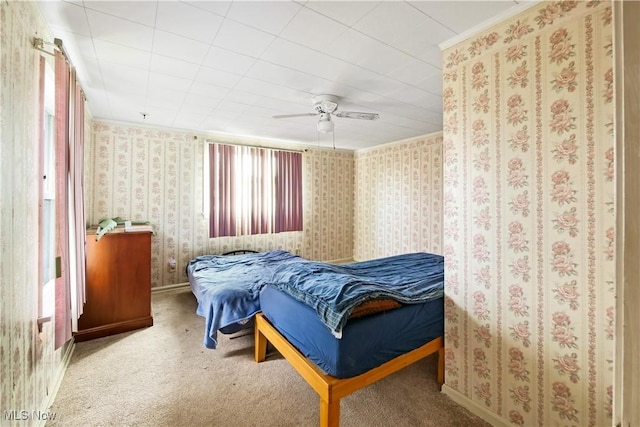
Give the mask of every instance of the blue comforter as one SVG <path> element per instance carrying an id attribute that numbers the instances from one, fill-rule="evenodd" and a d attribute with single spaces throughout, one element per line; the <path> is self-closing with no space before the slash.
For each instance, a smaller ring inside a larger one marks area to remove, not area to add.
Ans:
<path id="1" fill-rule="evenodd" d="M 294 298 L 312 307 L 326 326 L 332 331 L 335 336 L 340 337 L 342 329 L 354 308 L 362 302 L 373 299 L 390 298 L 405 303 L 421 303 L 444 296 L 444 258 L 439 255 L 424 253 L 411 253 L 344 265 L 337 265 L 301 260 L 278 265 L 268 280 L 268 284 L 290 295 Z"/>
<path id="2" fill-rule="evenodd" d="M 270 278 L 275 268 L 281 265 L 302 260 L 301 258 L 286 251 L 275 250 L 261 253 L 232 256 L 210 255 L 200 256 L 190 261 L 186 269 L 192 291 L 198 301 L 197 314 L 205 318 L 206 322 L 204 342 L 205 347 L 215 350 L 217 343 L 217 333 L 219 329 L 224 333 L 233 333 L 245 327 L 255 314 L 260 310 L 259 293 L 266 279 Z"/>

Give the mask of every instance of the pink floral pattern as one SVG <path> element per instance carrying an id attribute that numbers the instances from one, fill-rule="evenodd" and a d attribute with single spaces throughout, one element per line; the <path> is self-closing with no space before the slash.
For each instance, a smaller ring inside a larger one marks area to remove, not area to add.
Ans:
<path id="1" fill-rule="evenodd" d="M 578 225 L 579 221 L 577 211 L 575 207 L 573 207 L 568 210 L 564 211 L 553 219 L 552 220 L 553 224 L 553 228 L 560 234 L 567 233 L 571 237 L 577 237 L 579 232 Z"/>
<path id="2" fill-rule="evenodd" d="M 524 353 L 520 349 L 516 347 L 509 348 L 509 359 L 508 368 L 511 375 L 513 375 L 514 379 L 520 381 L 529 382 L 530 380 L 529 376 L 530 374 L 527 368 L 526 363 L 524 357 Z"/>
<path id="3" fill-rule="evenodd" d="M 578 358 L 577 353 L 573 353 L 560 356 L 553 359 L 554 367 L 558 372 L 560 376 L 564 375 L 568 375 L 569 379 L 572 383 L 577 384 L 580 379 L 579 374 L 580 368 L 578 365 Z"/>
<path id="4" fill-rule="evenodd" d="M 557 285 L 553 291 L 555 295 L 554 298 L 561 304 L 567 304 L 571 310 L 578 310 L 579 306 L 579 300 L 580 294 L 577 290 L 577 284 L 576 280 L 573 280 Z"/>
<path id="5" fill-rule="evenodd" d="M 528 134 L 528 130 L 525 124 L 521 129 L 516 132 L 508 141 L 509 145 L 513 151 L 520 151 L 524 153 L 528 151 L 530 143 L 530 135 Z"/>
<path id="6" fill-rule="evenodd" d="M 572 396 L 572 394 L 568 386 L 563 383 L 558 381 L 553 383 L 552 390 L 552 409 L 557 412 L 562 420 L 566 420 L 574 422 L 579 422 L 578 411 L 575 407 L 575 400 Z"/>
<path id="7" fill-rule="evenodd" d="M 517 87 L 524 88 L 528 86 L 529 80 L 529 71 L 527 68 L 527 64 L 524 60 L 521 65 L 517 67 L 507 79 L 511 88 L 515 88 Z"/>
<path id="8" fill-rule="evenodd" d="M 558 342 L 561 348 L 571 348 L 578 349 L 577 341 L 577 337 L 574 333 L 574 329 L 570 317 L 566 314 L 562 312 L 557 312 L 552 315 L 552 320 L 553 326 L 551 332 L 552 340 Z"/>
<path id="9" fill-rule="evenodd" d="M 559 72 L 555 74 L 555 78 L 551 81 L 553 90 L 558 93 L 564 90 L 568 92 L 574 92 L 577 87 L 577 73 L 575 70 L 575 63 L 573 60 L 568 66 L 564 68 Z"/>
<path id="10" fill-rule="evenodd" d="M 529 307 L 526 303 L 525 295 L 524 291 L 522 287 L 518 285 L 511 285 L 509 288 L 509 301 L 508 306 L 510 311 L 517 317 L 529 317 Z"/>
<path id="11" fill-rule="evenodd" d="M 568 100 L 564 99 L 560 99 L 552 104 L 551 109 L 552 117 L 550 125 L 552 131 L 556 132 L 559 136 L 576 128 L 576 117 L 571 114 L 573 110 Z"/>
<path id="12" fill-rule="evenodd" d="M 354 165 L 340 174 L 346 174 L 350 171 L 355 173 L 354 187 L 365 189 L 356 192 L 354 203 L 355 213 L 353 258 L 360 260 L 375 258 L 409 252 L 420 251 L 440 254 L 444 252 L 443 235 L 456 240 L 460 232 L 460 227 L 449 224 L 446 234 L 443 229 L 443 215 L 456 215 L 455 210 L 447 210 L 444 200 L 442 172 L 444 165 L 454 165 L 459 161 L 450 149 L 451 139 L 443 140 L 441 133 L 430 135 L 354 153 Z M 453 92 L 448 92 L 453 106 L 458 104 Z M 327 197 L 333 191 L 331 187 L 326 186 Z M 335 236 L 335 241 L 343 241 L 343 237 Z M 380 216 L 381 208 L 388 214 Z M 317 236 L 318 241 L 323 241 L 324 237 Z M 345 203 L 345 214 L 349 204 Z M 310 219 L 315 214 L 309 213 Z M 454 266 L 448 263 L 447 268 Z"/>
<path id="13" fill-rule="evenodd" d="M 527 120 L 527 116 L 528 112 L 524 107 L 524 102 L 522 96 L 518 94 L 509 97 L 507 103 L 508 110 L 507 113 L 507 122 L 512 125 L 519 124 Z"/>
<path id="14" fill-rule="evenodd" d="M 509 389 L 510 395 L 514 403 L 522 407 L 523 411 L 530 412 L 531 408 L 530 403 L 531 403 L 531 399 L 528 385 L 518 386 L 514 388 Z"/>
<path id="15" fill-rule="evenodd" d="M 576 134 L 574 133 L 567 138 L 555 146 L 556 147 L 552 150 L 553 158 L 559 162 L 567 161 L 571 165 L 575 164 L 578 159 L 578 148 L 576 140 Z"/>
<path id="16" fill-rule="evenodd" d="M 475 348 L 473 351 L 474 360 L 473 361 L 473 368 L 475 372 L 480 378 L 487 379 L 490 377 L 490 373 L 491 371 L 487 363 L 487 358 L 485 352 L 480 348 Z"/>
<path id="17" fill-rule="evenodd" d="M 445 76 L 456 73 L 456 81 L 445 80 L 444 89 L 451 88 L 457 108 L 444 114 L 444 138 L 452 141 L 445 149 L 445 157 L 456 161 L 444 166 L 445 202 L 444 230 L 456 231 L 445 260 L 456 267 L 444 280 L 455 285 L 451 294 L 458 314 L 456 347 L 452 350 L 456 363 L 455 390 L 473 402 L 516 425 L 611 425 L 611 401 L 608 390 L 614 378 L 607 368 L 613 358 L 615 250 L 615 165 L 613 137 L 612 32 L 610 2 L 551 1 L 540 4 L 443 52 Z M 498 44 L 482 45 L 483 36 L 498 33 Z M 455 135 L 446 127 L 455 118 Z"/>

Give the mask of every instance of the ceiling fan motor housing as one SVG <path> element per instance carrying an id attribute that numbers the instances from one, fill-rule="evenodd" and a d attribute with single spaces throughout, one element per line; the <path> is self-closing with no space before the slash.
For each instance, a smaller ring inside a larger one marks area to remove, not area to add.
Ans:
<path id="1" fill-rule="evenodd" d="M 333 113 L 337 109 L 338 105 L 338 97 L 333 95 L 318 95 L 313 98 L 313 104 L 314 110 L 318 113 Z"/>

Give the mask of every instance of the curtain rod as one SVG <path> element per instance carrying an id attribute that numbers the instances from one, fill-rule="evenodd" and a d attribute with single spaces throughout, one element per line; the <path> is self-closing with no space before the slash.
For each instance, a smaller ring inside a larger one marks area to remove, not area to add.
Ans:
<path id="1" fill-rule="evenodd" d="M 34 48 L 39 51 L 52 56 L 55 56 L 55 54 L 46 50 L 44 47 L 45 45 L 52 46 L 56 49 L 61 52 L 64 58 L 71 68 L 76 69 L 72 62 L 68 54 L 64 48 L 62 40 L 58 38 L 54 38 L 53 42 L 46 41 L 39 37 L 34 37 L 32 43 Z M 86 102 L 87 98 L 83 88 L 78 84 L 82 97 Z"/>
<path id="2" fill-rule="evenodd" d="M 248 144 L 233 143 L 208 140 L 205 140 L 206 143 L 211 144 L 220 144 L 234 146 L 248 147 L 275 150 L 289 152 L 294 152 L 303 153 L 308 151 L 308 149 L 294 150 L 296 149 L 289 149 L 267 146 L 263 146 Z"/>

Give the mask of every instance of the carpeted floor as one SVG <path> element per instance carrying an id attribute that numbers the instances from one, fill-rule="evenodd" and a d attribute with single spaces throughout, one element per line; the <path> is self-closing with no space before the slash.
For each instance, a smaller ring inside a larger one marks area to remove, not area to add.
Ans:
<path id="1" fill-rule="evenodd" d="M 256 426 L 318 426 L 319 397 L 279 353 L 270 354 L 265 362 L 258 364 L 253 361 L 253 334 L 232 338 L 220 334 L 218 350 L 208 350 L 202 345 L 204 319 L 195 314 L 196 302 L 189 288 L 153 294 L 154 327 L 77 344 L 75 350 L 51 411 L 56 415 L 46 426 L 216 426 L 233 427 Z M 439 391 L 436 381 L 437 359 L 435 354 L 341 400 L 341 427 L 378 426 L 490 426 L 488 424 L 457 405 Z"/>

